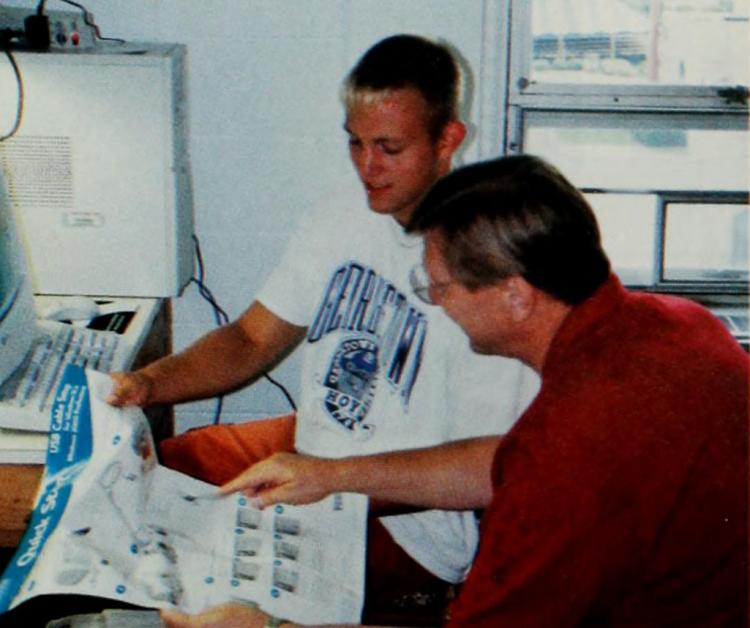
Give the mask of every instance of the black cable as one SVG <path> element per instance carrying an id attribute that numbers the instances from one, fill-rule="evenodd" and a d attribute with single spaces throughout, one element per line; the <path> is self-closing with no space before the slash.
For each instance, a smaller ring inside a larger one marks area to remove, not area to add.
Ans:
<path id="1" fill-rule="evenodd" d="M 215 323 L 219 326 L 229 323 L 228 317 L 224 311 L 216 301 L 215 298 L 208 287 L 200 279 L 193 277 L 190 281 L 198 286 L 199 293 L 211 306 L 214 313 Z"/>
<path id="2" fill-rule="evenodd" d="M 21 125 L 24 106 L 24 93 L 23 80 L 17 63 L 13 55 L 9 49 L 3 47 L 3 51 L 9 59 L 15 75 L 18 87 L 18 100 L 15 121 L 11 129 L 7 134 L 0 136 L 0 142 L 4 141 L 16 134 Z"/>
<path id="3" fill-rule="evenodd" d="M 81 4 L 72 0 L 59 0 L 59 1 L 78 8 L 82 13 L 85 24 L 93 29 L 96 39 L 104 41 L 113 41 L 121 43 L 126 43 L 124 39 L 118 38 L 104 37 L 102 36 L 98 25 L 94 22 L 92 14 Z M 37 9 L 38 15 L 42 15 L 44 11 L 44 6 L 47 0 L 40 0 Z"/>
<path id="4" fill-rule="evenodd" d="M 226 312 L 220 306 L 205 282 L 205 268 L 199 241 L 194 233 L 192 236 L 194 243 L 198 268 L 198 277 L 191 278 L 191 281 L 197 284 L 200 294 L 212 307 L 215 319 L 218 326 L 225 324 L 229 322 L 229 318 Z"/>
<path id="5" fill-rule="evenodd" d="M 198 268 L 198 277 L 192 277 L 190 281 L 198 286 L 199 294 L 211 305 L 217 327 L 227 323 L 229 319 L 225 311 L 220 306 L 210 290 L 205 283 L 205 270 L 200 243 L 196 235 L 192 233 L 192 238 L 194 243 L 196 259 Z M 224 395 L 218 395 L 216 399 L 216 406 L 214 414 L 213 424 L 216 425 L 220 423 L 223 406 L 223 401 Z"/>
<path id="6" fill-rule="evenodd" d="M 211 305 L 217 326 L 221 326 L 229 322 L 229 318 L 226 312 L 218 303 L 212 292 L 205 283 L 205 268 L 201 248 L 197 237 L 194 233 L 192 236 L 195 248 L 195 252 L 198 269 L 198 277 L 191 277 L 191 282 L 197 285 L 201 296 Z M 263 377 L 282 392 L 293 411 L 297 411 L 296 404 L 287 389 L 267 372 L 262 372 Z M 213 423 L 218 425 L 220 418 L 223 405 L 223 395 L 217 397 L 217 406 Z"/>
<path id="7" fill-rule="evenodd" d="M 290 406 L 295 413 L 297 410 L 296 404 L 288 391 L 283 385 L 272 377 L 268 372 L 264 372 L 263 374 L 266 379 L 280 390 L 285 397 Z"/>

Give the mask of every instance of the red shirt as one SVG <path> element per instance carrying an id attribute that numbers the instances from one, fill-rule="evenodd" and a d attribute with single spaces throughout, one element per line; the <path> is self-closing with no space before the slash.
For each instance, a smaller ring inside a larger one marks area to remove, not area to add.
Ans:
<path id="1" fill-rule="evenodd" d="M 498 448 L 493 467 L 494 498 L 483 516 L 479 553 L 452 613 L 451 626 L 541 627 L 595 624 L 641 626 L 747 626 L 748 488 L 748 356 L 716 318 L 700 306 L 684 299 L 627 292 L 613 275 L 590 299 L 573 309 L 554 338 L 542 372 L 542 385 L 538 396 Z"/>

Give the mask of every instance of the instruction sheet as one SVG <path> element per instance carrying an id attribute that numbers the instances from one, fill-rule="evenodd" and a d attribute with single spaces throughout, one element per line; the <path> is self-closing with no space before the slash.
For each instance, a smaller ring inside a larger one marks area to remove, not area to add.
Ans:
<path id="1" fill-rule="evenodd" d="M 65 593 L 101 596 L 149 608 L 175 607 L 190 613 L 227 601 L 253 602 L 270 614 L 305 623 L 358 623 L 363 601 L 367 500 L 363 495 L 333 494 L 323 501 L 307 506 L 275 505 L 259 511 L 241 494 L 217 498 L 215 487 L 159 465 L 148 423 L 140 408 L 112 408 L 104 400 L 111 385 L 108 375 L 68 366 L 53 403 L 46 469 L 27 531 L 0 581 L 0 613 L 36 595 Z"/>

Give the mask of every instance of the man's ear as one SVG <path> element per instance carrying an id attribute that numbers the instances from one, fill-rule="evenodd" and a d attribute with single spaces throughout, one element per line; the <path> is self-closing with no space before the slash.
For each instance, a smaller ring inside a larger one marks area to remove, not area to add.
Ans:
<path id="1" fill-rule="evenodd" d="M 532 313 L 534 306 L 536 294 L 533 286 L 520 276 L 515 275 L 508 278 L 505 283 L 505 299 L 513 320 L 516 322 L 520 322 L 528 318 Z"/>
<path id="2" fill-rule="evenodd" d="M 438 148 L 440 153 L 440 157 L 448 160 L 452 159 L 453 155 L 460 146 L 466 136 L 467 132 L 466 126 L 461 122 L 457 120 L 450 120 L 443 128 L 438 144 Z"/>

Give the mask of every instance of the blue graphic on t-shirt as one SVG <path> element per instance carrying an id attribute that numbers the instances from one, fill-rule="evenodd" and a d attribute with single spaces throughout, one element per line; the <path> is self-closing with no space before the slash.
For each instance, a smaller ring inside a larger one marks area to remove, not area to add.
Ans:
<path id="1" fill-rule="evenodd" d="M 349 430 L 360 429 L 366 432 L 370 428 L 364 421 L 371 404 L 378 367 L 377 345 L 371 340 L 360 338 L 350 338 L 341 343 L 334 354 L 324 380 L 324 384 L 327 390 L 323 405 L 330 415 Z"/>
<path id="2" fill-rule="evenodd" d="M 322 383 L 325 387 L 324 407 L 331 417 L 349 430 L 357 430 L 364 434 L 373 428 L 364 421 L 371 405 L 378 379 L 382 379 L 399 393 L 404 407 L 408 407 L 408 403 L 419 372 L 427 329 L 427 320 L 424 314 L 411 305 L 406 296 L 395 286 L 372 269 L 350 261 L 333 272 L 320 305 L 308 332 L 307 342 L 314 343 L 335 332 L 343 335 L 332 356 Z"/>

